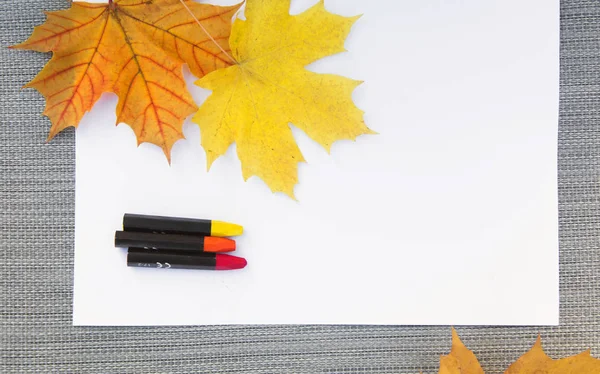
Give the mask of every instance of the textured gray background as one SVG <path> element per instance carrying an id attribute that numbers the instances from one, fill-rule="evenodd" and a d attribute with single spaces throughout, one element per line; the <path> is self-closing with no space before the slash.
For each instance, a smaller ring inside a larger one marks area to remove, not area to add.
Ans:
<path id="1" fill-rule="evenodd" d="M 35 90 L 20 90 L 42 67 L 50 56 L 39 53 L 8 50 L 4 47 L 25 39 L 34 27 L 45 19 L 42 11 L 68 7 L 67 0 L 0 0 L 0 231 L 0 372 L 158 373 L 400 373 L 437 372 L 439 356 L 450 349 L 450 329 L 446 327 L 283 326 L 116 328 L 71 327 L 74 229 L 74 131 L 65 131 L 50 144 L 44 144 L 50 123 L 41 115 L 45 102 Z M 559 172 L 561 328 L 459 328 L 463 341 L 476 352 L 487 373 L 499 373 L 532 345 L 538 332 L 542 332 L 547 352 L 553 356 L 566 356 L 591 347 L 593 356 L 600 357 L 600 253 L 598 237 L 600 230 L 599 174 L 600 168 L 600 2 L 596 0 L 562 0 L 561 91 L 559 143 Z M 535 291 L 535 284 L 525 285 Z"/>

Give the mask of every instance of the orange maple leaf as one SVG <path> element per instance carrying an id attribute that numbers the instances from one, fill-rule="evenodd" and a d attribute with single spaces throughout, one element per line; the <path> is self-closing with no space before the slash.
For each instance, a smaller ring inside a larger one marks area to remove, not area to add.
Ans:
<path id="1" fill-rule="evenodd" d="M 460 339 L 455 329 L 452 327 L 452 345 L 450 354 L 441 357 L 439 374 L 484 374 L 484 373 L 474 353 L 467 348 Z"/>
<path id="2" fill-rule="evenodd" d="M 114 92 L 119 98 L 117 109 L 117 124 L 123 122 L 133 127 L 139 143 L 148 142 L 160 146 L 169 159 L 172 145 L 183 137 L 182 126 L 185 118 L 198 109 L 186 88 L 182 72 L 182 63 L 187 63 L 192 73 L 200 78 L 214 70 L 230 65 L 228 40 L 231 29 L 231 19 L 241 5 L 225 7 L 200 4 L 187 0 L 184 5 L 178 0 L 109 0 L 108 4 L 74 2 L 70 9 L 46 13 L 47 21 L 36 28 L 27 41 L 12 47 L 53 53 L 51 60 L 26 87 L 36 88 L 46 99 L 45 114 L 52 122 L 48 140 L 67 127 L 77 127 L 84 114 L 90 110 L 103 92 Z M 189 11 L 200 21 L 201 29 Z"/>
<path id="3" fill-rule="evenodd" d="M 538 337 L 537 341 L 530 351 L 526 353 L 522 356 L 507 369 L 504 374 L 596 374 L 600 373 L 600 360 L 592 357 L 589 350 L 574 356 L 562 359 L 554 360 L 547 356 L 542 348 L 541 337 Z M 439 374 L 485 374 L 479 363 L 474 353 L 463 344 L 454 328 L 452 328 L 452 348 L 450 354 L 441 357 L 440 364 Z"/>
<path id="4" fill-rule="evenodd" d="M 539 336 L 531 350 L 522 356 L 505 371 L 505 374 L 595 374 L 600 373 L 600 360 L 592 357 L 589 350 L 581 353 L 577 355 L 561 359 L 554 360 L 545 354 L 542 347 L 541 338 Z"/>

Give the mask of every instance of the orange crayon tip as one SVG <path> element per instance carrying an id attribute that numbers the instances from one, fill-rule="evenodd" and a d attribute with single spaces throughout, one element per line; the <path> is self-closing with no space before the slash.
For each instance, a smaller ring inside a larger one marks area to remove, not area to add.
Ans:
<path id="1" fill-rule="evenodd" d="M 217 237 L 204 237 L 204 251 L 207 252 L 218 253 L 235 251 L 236 247 L 236 242 L 232 239 Z"/>

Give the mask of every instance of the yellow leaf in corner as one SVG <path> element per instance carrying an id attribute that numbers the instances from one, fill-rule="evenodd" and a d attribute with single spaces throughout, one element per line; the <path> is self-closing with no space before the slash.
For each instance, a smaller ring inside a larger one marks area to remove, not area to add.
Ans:
<path id="1" fill-rule="evenodd" d="M 543 350 L 540 336 L 530 351 L 525 354 L 514 363 L 506 370 L 505 374 L 596 374 L 600 373 L 600 360 L 593 358 L 588 351 L 564 359 L 554 360 L 547 356 Z"/>
<path id="2" fill-rule="evenodd" d="M 439 374 L 485 374 L 479 363 L 474 353 L 465 347 L 465 346 L 460 339 L 454 327 L 452 330 L 452 346 L 450 354 L 441 357 Z"/>
<path id="3" fill-rule="evenodd" d="M 373 133 L 363 122 L 363 112 L 354 105 L 351 94 L 361 82 L 335 75 L 314 73 L 306 70 L 305 66 L 323 57 L 344 51 L 344 41 L 357 17 L 343 17 L 327 12 L 322 1 L 296 17 L 289 14 L 290 0 L 247 0 L 245 13 L 246 21 L 238 19 L 234 22 L 230 39 L 232 54 L 238 64 L 209 74 L 196 82 L 199 86 L 213 91 L 192 120 L 200 125 L 203 146 L 206 152 L 208 167 L 236 141 L 244 179 L 257 175 L 275 192 L 283 192 L 294 198 L 293 188 L 297 182 L 297 165 L 304 159 L 293 137 L 289 124 L 295 125 L 329 151 L 333 142 L 344 139 L 354 140 L 359 135 Z"/>

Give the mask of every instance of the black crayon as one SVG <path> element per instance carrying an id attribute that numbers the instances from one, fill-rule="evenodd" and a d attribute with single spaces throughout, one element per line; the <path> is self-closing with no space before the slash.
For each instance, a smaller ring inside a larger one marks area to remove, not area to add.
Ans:
<path id="1" fill-rule="evenodd" d="M 127 266 L 134 267 L 140 267 L 170 269 L 185 269 L 208 270 L 234 270 L 243 268 L 248 264 L 244 258 L 221 254 L 197 252 L 197 253 L 167 250 L 149 250 L 142 248 L 129 248 L 127 255 Z"/>

